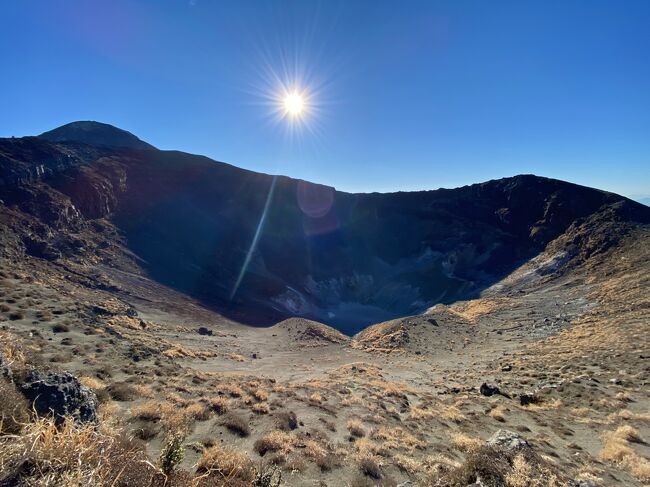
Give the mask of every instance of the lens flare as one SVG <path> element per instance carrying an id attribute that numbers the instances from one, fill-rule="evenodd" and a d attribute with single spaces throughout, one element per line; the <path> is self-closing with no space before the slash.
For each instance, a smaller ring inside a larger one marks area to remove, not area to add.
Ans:
<path id="1" fill-rule="evenodd" d="M 301 94 L 297 92 L 293 92 L 285 96 L 283 101 L 286 114 L 296 117 L 302 114 L 305 107 L 305 102 L 304 98 Z"/>

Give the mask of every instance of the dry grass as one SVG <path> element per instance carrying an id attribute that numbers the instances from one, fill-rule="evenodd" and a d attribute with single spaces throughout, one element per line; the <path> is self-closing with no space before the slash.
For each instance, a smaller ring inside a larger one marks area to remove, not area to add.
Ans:
<path id="1" fill-rule="evenodd" d="M 366 431 L 364 427 L 362 422 L 357 419 L 350 419 L 347 423 L 347 428 L 351 435 L 358 438 L 364 437 L 366 435 Z"/>
<path id="2" fill-rule="evenodd" d="M 148 401 L 131 409 L 132 416 L 138 419 L 146 421 L 159 421 L 164 417 L 174 413 L 174 408 L 169 403 L 157 401 Z"/>
<path id="3" fill-rule="evenodd" d="M 102 381 L 94 377 L 85 376 L 81 376 L 79 379 L 80 383 L 96 392 L 105 388 L 106 384 Z"/>
<path id="4" fill-rule="evenodd" d="M 510 472 L 508 472 L 505 478 L 506 482 L 509 487 L 527 487 L 531 484 L 532 468 L 530 464 L 526 460 L 523 455 L 520 454 L 515 456 L 512 463 L 512 467 Z"/>
<path id="5" fill-rule="evenodd" d="M 111 398 L 116 401 L 133 401 L 139 397 L 139 392 L 137 388 L 130 384 L 122 382 L 117 383 L 113 383 L 106 387 L 106 390 Z"/>
<path id="6" fill-rule="evenodd" d="M 234 398 L 238 398 L 243 396 L 245 392 L 241 387 L 235 384 L 228 383 L 224 384 L 220 384 L 218 387 L 218 391 L 225 395 L 229 395 Z"/>
<path id="7" fill-rule="evenodd" d="M 317 392 L 314 392 L 314 393 L 310 395 L 309 400 L 312 403 L 319 404 L 323 402 L 323 398 L 321 394 Z"/>
<path id="8" fill-rule="evenodd" d="M 174 433 L 187 433 L 195 421 L 204 421 L 210 418 L 210 409 L 204 404 L 199 402 L 189 403 L 184 402 L 180 404 L 175 405 L 170 402 L 148 401 L 137 406 L 131 409 L 131 414 L 134 418 L 145 421 L 157 422 L 160 421 L 164 426 L 167 431 Z"/>
<path id="9" fill-rule="evenodd" d="M 247 455 L 239 451 L 229 449 L 219 446 L 213 446 L 204 452 L 197 465 L 197 473 L 210 477 L 216 477 L 224 481 L 224 485 L 228 485 L 229 482 L 240 481 L 245 482 L 249 485 L 254 480 L 256 473 L 253 463 Z"/>
<path id="10" fill-rule="evenodd" d="M 460 423 L 466 419 L 465 415 L 454 405 L 443 406 L 439 411 L 439 416 L 444 419 L 451 421 L 455 423 Z"/>
<path id="11" fill-rule="evenodd" d="M 269 397 L 269 393 L 262 389 L 258 389 L 252 394 L 255 399 L 259 401 L 267 401 Z"/>
<path id="12" fill-rule="evenodd" d="M 410 433 L 399 427 L 393 427 L 381 426 L 370 434 L 372 439 L 380 441 L 384 450 L 393 451 L 402 450 L 411 451 L 423 448 L 426 444 L 425 442 L 420 440 Z"/>
<path id="13" fill-rule="evenodd" d="M 16 390 L 15 386 L 2 376 L 0 376 L 0 435 L 9 434 L 15 434 L 19 433 L 23 426 L 29 419 L 29 405 L 27 400 Z"/>
<path id="14" fill-rule="evenodd" d="M 292 411 L 287 412 L 282 412 L 278 413 L 275 417 L 275 421 L 277 428 L 284 431 L 288 431 L 295 430 L 298 426 L 298 422 L 296 414 Z"/>
<path id="15" fill-rule="evenodd" d="M 269 452 L 276 452 L 280 451 L 286 454 L 292 452 L 295 441 L 295 437 L 291 434 L 281 430 L 275 430 L 265 434 L 254 442 L 254 448 L 257 453 L 262 456 Z"/>
<path id="16" fill-rule="evenodd" d="M 270 408 L 268 404 L 268 403 L 263 402 L 261 403 L 257 403 L 252 406 L 251 409 L 255 414 L 261 414 L 259 415 L 267 414 L 270 412 Z"/>
<path id="17" fill-rule="evenodd" d="M 362 473 L 367 476 L 373 479 L 377 480 L 382 477 L 382 472 L 381 467 L 382 465 L 380 457 L 365 454 L 357 457 L 357 463 Z"/>
<path id="18" fill-rule="evenodd" d="M 83 485 L 107 486 L 150 485 L 154 477 L 159 474 L 159 470 L 151 464 L 141 450 L 115 432 L 98 429 L 93 425 L 82 427 L 77 426 L 71 422 L 66 422 L 58 428 L 52 419 L 40 419 L 35 422 L 26 425 L 22 436 L 9 438 L 0 438 L 0 478 L 14 475 L 19 478 L 21 485 L 37 485 L 43 487 L 69 487 Z M 30 469 L 23 469 L 25 464 L 30 464 Z"/>
<path id="19" fill-rule="evenodd" d="M 393 462 L 400 470 L 409 474 L 413 475 L 422 471 L 423 466 L 421 461 L 415 459 L 410 456 L 398 454 L 393 457 Z"/>
<path id="20" fill-rule="evenodd" d="M 644 443 L 638 431 L 634 428 L 628 425 L 624 425 L 611 432 L 603 433 L 603 447 L 600 453 L 600 457 L 602 460 L 615 463 L 626 469 L 633 475 L 640 480 L 645 482 L 650 480 L 650 461 L 640 456 L 631 448 L 630 443 Z"/>
<path id="21" fill-rule="evenodd" d="M 650 412 L 642 413 L 636 413 L 628 410 L 628 409 L 624 409 L 608 415 L 608 421 L 615 421 L 619 418 L 625 420 L 630 420 L 646 422 L 650 422 Z"/>
<path id="22" fill-rule="evenodd" d="M 443 472 L 438 480 L 438 484 L 453 487 L 464 487 L 475 482 L 479 477 L 484 485 L 512 487 L 562 487 L 570 485 L 568 479 L 561 477 L 554 467 L 532 451 L 514 452 L 482 446 L 480 448 L 470 451 L 464 463 Z"/>
<path id="23" fill-rule="evenodd" d="M 11 368 L 20 368 L 24 367 L 26 360 L 27 352 L 23 345 L 23 342 L 15 335 L 11 333 L 0 331 L 0 351 Z"/>
<path id="24" fill-rule="evenodd" d="M 505 422 L 505 415 L 506 409 L 502 406 L 497 406 L 489 411 L 488 415 L 497 421 L 501 422 Z"/>
<path id="25" fill-rule="evenodd" d="M 197 402 L 186 405 L 186 406 L 179 409 L 174 407 L 172 413 L 163 415 L 162 420 L 165 427 L 169 432 L 183 435 L 189 432 L 194 422 L 207 420 L 210 416 L 210 409 L 204 404 Z"/>
<path id="26" fill-rule="evenodd" d="M 217 414 L 222 415 L 226 413 L 230 408 L 230 401 L 226 398 L 221 396 L 217 396 L 212 398 L 208 401 L 210 406 Z"/>
<path id="27" fill-rule="evenodd" d="M 250 428 L 248 422 L 243 418 L 233 413 L 228 413 L 224 416 L 221 424 L 227 428 L 231 432 L 241 437 L 246 437 L 250 435 Z"/>
<path id="28" fill-rule="evenodd" d="M 484 445 L 484 441 L 479 438 L 471 437 L 461 432 L 455 432 L 450 435 L 452 445 L 461 451 L 466 452 L 470 452 L 476 450 Z"/>
<path id="29" fill-rule="evenodd" d="M 436 412 L 423 408 L 412 406 L 409 410 L 409 419 L 416 420 L 428 420 L 433 418 L 437 416 Z"/>
<path id="30" fill-rule="evenodd" d="M 545 400 L 524 406 L 521 408 L 531 411 L 539 411 L 554 410 L 558 409 L 563 406 L 561 399 L 556 398 L 549 400 Z"/>

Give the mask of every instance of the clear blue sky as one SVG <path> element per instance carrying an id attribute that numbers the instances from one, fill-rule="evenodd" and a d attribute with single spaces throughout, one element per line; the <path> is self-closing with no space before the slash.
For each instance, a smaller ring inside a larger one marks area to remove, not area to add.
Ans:
<path id="1" fill-rule="evenodd" d="M 450 187 L 521 173 L 533 173 L 597 187 L 636 197 L 650 195 L 650 2 L 629 0 L 469 1 L 328 1 L 223 2 L 204 0 L 153 1 L 26 0 L 1 2 L 0 11 L 0 136 L 35 134 L 73 120 L 97 120 L 123 127 L 158 147 L 198 153 L 257 171 L 283 174 L 329 184 L 346 191 L 388 191 Z M 287 84 L 299 79 L 315 104 L 301 129 L 291 133 L 288 123 L 270 118 L 266 97 L 277 91 L 272 76 Z"/>

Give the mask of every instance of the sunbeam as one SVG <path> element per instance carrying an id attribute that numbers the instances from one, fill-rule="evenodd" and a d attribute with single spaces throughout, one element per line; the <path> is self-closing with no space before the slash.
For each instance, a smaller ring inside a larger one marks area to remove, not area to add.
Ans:
<path id="1" fill-rule="evenodd" d="M 231 300 L 233 299 L 244 277 L 251 260 L 253 254 L 255 250 L 264 225 L 268 210 L 270 206 L 275 188 L 277 177 L 273 176 L 262 213 L 256 230 L 250 246 L 236 281 L 231 291 L 229 298 Z"/>

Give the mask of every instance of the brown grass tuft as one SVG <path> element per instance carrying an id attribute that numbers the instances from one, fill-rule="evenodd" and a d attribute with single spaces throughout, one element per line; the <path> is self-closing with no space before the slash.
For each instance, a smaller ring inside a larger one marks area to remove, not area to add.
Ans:
<path id="1" fill-rule="evenodd" d="M 87 485 L 110 486 L 150 485 L 159 472 L 147 459 L 141 448 L 116 432 L 96 428 L 95 425 L 78 426 L 69 421 L 60 426 L 56 425 L 52 419 L 42 418 L 25 426 L 21 437 L 0 438 L 0 475 L 5 478 L 13 478 L 18 485 L 38 485 L 44 487 Z M 29 465 L 30 469 L 25 469 L 24 465 Z"/>
<path id="2" fill-rule="evenodd" d="M 265 434 L 254 443 L 254 449 L 259 455 L 263 456 L 268 452 L 276 452 L 280 451 L 286 454 L 292 451 L 295 439 L 293 435 L 284 431 L 279 430 L 275 430 Z"/>
<path id="3" fill-rule="evenodd" d="M 364 427 L 362 422 L 357 419 L 350 419 L 346 425 L 348 430 L 352 436 L 360 438 L 366 436 L 366 431 Z"/>
<path id="4" fill-rule="evenodd" d="M 226 397 L 217 396 L 210 399 L 209 402 L 210 407 L 218 414 L 222 415 L 229 411 L 230 406 L 230 402 Z"/>
<path id="5" fill-rule="evenodd" d="M 7 434 L 15 434 L 19 433 L 23 426 L 29 419 L 29 405 L 27 400 L 18 392 L 13 384 L 0 375 L 0 435 Z"/>
<path id="6" fill-rule="evenodd" d="M 220 479 L 225 482 L 223 485 L 229 485 L 229 482 L 240 481 L 245 482 L 249 485 L 254 480 L 256 473 L 253 463 L 247 455 L 241 452 L 234 450 L 225 448 L 217 445 L 210 448 L 204 452 L 197 465 L 197 472 L 208 477 L 215 477 Z"/>

